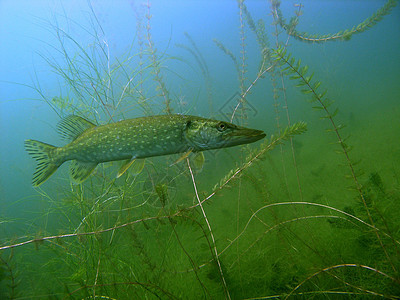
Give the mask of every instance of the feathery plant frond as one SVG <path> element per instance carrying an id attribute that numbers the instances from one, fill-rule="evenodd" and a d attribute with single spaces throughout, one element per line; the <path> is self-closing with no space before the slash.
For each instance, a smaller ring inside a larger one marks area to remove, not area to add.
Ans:
<path id="1" fill-rule="evenodd" d="M 309 97 L 309 102 L 318 104 L 313 106 L 314 109 L 324 112 L 324 116 L 320 118 L 328 119 L 332 127 L 331 131 L 335 133 L 342 150 L 351 166 L 351 172 L 354 176 L 352 177 L 356 178 L 355 171 L 352 167 L 348 153 L 352 149 L 347 145 L 346 141 L 339 132 L 345 126 L 341 125 L 336 125 L 334 118 L 338 112 L 337 108 L 331 113 L 330 106 L 334 103 L 326 95 L 328 89 L 320 90 L 321 82 L 313 79 L 314 73 L 308 74 L 308 65 L 303 66 L 301 63 L 301 59 L 296 60 L 291 54 L 287 54 L 287 50 L 283 47 L 279 47 L 276 51 L 275 49 L 273 56 L 277 62 L 281 65 L 283 71 L 293 80 L 297 80 L 298 84 L 295 87 L 301 88 L 301 92 Z M 362 187 L 357 183 L 357 189 Z"/>
<path id="2" fill-rule="evenodd" d="M 242 172 L 249 167 L 255 162 L 259 160 L 265 153 L 273 149 L 280 144 L 296 135 L 299 135 L 303 133 L 307 130 L 307 124 L 304 122 L 299 122 L 287 127 L 279 132 L 279 134 L 271 136 L 269 140 L 265 141 L 259 148 L 258 150 L 253 151 L 249 154 L 244 162 L 241 167 L 234 169 L 230 170 L 228 174 L 220 180 L 220 182 L 215 185 L 213 189 L 213 194 L 214 194 L 223 188 L 229 183 L 230 183 L 235 179 L 239 178 Z"/>
<path id="3" fill-rule="evenodd" d="M 350 177 L 354 182 L 355 186 L 367 214 L 370 224 L 375 227 L 375 223 L 371 215 L 370 209 L 367 204 L 362 188 L 361 184 L 356 173 L 355 165 L 350 158 L 349 153 L 351 149 L 348 145 L 345 138 L 343 138 L 340 130 L 344 127 L 340 125 L 336 125 L 334 118 L 338 111 L 336 108 L 332 114 L 329 108 L 333 102 L 326 97 L 326 89 L 321 92 L 319 90 L 321 82 L 317 81 L 313 81 L 313 73 L 307 76 L 308 70 L 308 66 L 302 66 L 300 59 L 297 60 L 290 55 L 292 54 L 286 54 L 286 49 L 279 47 L 274 54 L 276 61 L 280 63 L 283 68 L 283 71 L 289 75 L 290 79 L 299 81 L 296 87 L 302 88 L 301 91 L 307 95 L 311 94 L 310 102 L 318 105 L 313 107 L 318 110 L 322 110 L 325 114 L 323 118 L 328 119 L 332 127 L 331 131 L 335 133 L 339 144 L 345 157 L 348 166 L 350 170 Z M 396 272 L 396 267 L 391 258 L 386 251 L 378 230 L 376 228 L 374 232 L 393 270 Z"/>
<path id="4" fill-rule="evenodd" d="M 277 62 L 281 64 L 282 70 L 284 72 L 288 75 L 290 79 L 299 81 L 296 87 L 301 88 L 301 92 L 307 95 L 310 95 L 309 101 L 312 103 L 316 103 L 319 105 L 312 107 L 315 109 L 324 111 L 325 115 L 322 117 L 330 120 L 333 127 L 338 130 L 344 127 L 342 126 L 336 126 L 333 120 L 337 113 L 339 109 L 335 109 L 333 113 L 330 112 L 329 107 L 334 103 L 326 97 L 327 90 L 325 89 L 321 92 L 320 88 L 321 82 L 313 79 L 314 73 L 308 75 L 308 71 L 309 67 L 306 65 L 302 67 L 301 59 L 296 60 L 291 54 L 287 54 L 287 50 L 283 47 L 279 47 L 276 51 L 275 49 L 273 56 Z M 342 145 L 344 149 L 348 151 L 349 149 L 345 143 L 340 139 Z"/>
<path id="5" fill-rule="evenodd" d="M 160 58 L 158 54 L 157 49 L 154 44 L 151 31 L 151 22 L 152 16 L 150 12 L 151 5 L 149 1 L 147 1 L 146 8 L 147 8 L 146 19 L 147 23 L 146 28 L 146 37 L 148 44 L 148 49 L 150 53 L 150 57 L 152 61 L 153 67 L 153 71 L 154 79 L 158 84 L 157 88 L 155 89 L 159 91 L 159 96 L 163 98 L 165 106 L 165 110 L 167 114 L 172 114 L 171 101 L 170 94 L 165 82 L 161 69 Z"/>
<path id="6" fill-rule="evenodd" d="M 202 74 L 206 85 L 208 102 L 210 111 L 212 111 L 212 82 L 209 71 L 207 63 L 197 45 L 193 39 L 189 34 L 190 33 L 185 32 L 184 34 L 190 44 L 190 46 L 189 46 L 182 44 L 176 44 L 176 46 L 185 50 L 194 58 L 201 71 Z"/>
<path id="7" fill-rule="evenodd" d="M 184 34 L 190 43 L 192 47 L 193 51 L 192 53 L 195 58 L 205 77 L 210 77 L 209 72 L 207 64 L 201 52 L 193 39 L 189 34 L 190 33 L 185 32 Z"/>
<path id="8" fill-rule="evenodd" d="M 259 69 L 259 73 L 261 73 L 268 67 L 267 63 L 270 63 L 271 59 L 270 54 L 270 47 L 267 34 L 266 34 L 264 21 L 260 18 L 256 23 L 253 19 L 250 13 L 247 9 L 247 7 L 243 2 L 242 7 L 243 13 L 248 26 L 255 35 L 256 36 L 257 42 L 260 48 L 261 56 L 261 60 Z"/>
<path id="9" fill-rule="evenodd" d="M 384 5 L 369 17 L 359 24 L 354 26 L 350 29 L 345 29 L 333 34 L 326 34 L 322 35 L 316 34 L 312 34 L 305 32 L 300 32 L 295 29 L 298 23 L 299 12 L 295 17 L 294 16 L 288 24 L 286 23 L 281 11 L 279 8 L 279 1 L 274 1 L 274 3 L 277 13 L 278 24 L 286 31 L 288 35 L 292 36 L 296 39 L 302 41 L 316 43 L 322 43 L 330 41 L 335 41 L 339 40 L 346 41 L 350 40 L 353 35 L 361 33 L 374 26 L 380 21 L 382 20 L 384 16 L 389 14 L 393 8 L 397 5 L 398 0 L 388 0 Z"/>
<path id="10" fill-rule="evenodd" d="M 222 42 L 216 39 L 213 39 L 213 41 L 219 49 L 231 59 L 234 64 L 234 65 L 236 69 L 237 73 L 240 73 L 240 69 L 236 56 L 227 48 L 226 47 Z"/>
<path id="11" fill-rule="evenodd" d="M 12 265 L 11 260 L 13 257 L 13 252 L 11 252 L 8 258 L 8 260 L 4 259 L 1 255 L 2 254 L 0 251 L 0 288 L 2 284 L 3 283 L 7 282 L 7 286 L 9 289 L 9 291 L 8 295 L 3 294 L 3 292 L 1 288 L 0 291 L 0 296 L 7 296 L 8 299 L 16 299 L 18 295 L 17 288 L 20 283 L 16 276 L 16 273 Z"/>

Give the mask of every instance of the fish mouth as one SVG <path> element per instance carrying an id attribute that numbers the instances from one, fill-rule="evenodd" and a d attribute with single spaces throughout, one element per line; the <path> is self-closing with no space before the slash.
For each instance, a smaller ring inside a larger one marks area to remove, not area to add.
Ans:
<path id="1" fill-rule="evenodd" d="M 227 139 L 229 144 L 238 145 L 243 144 L 252 143 L 264 138 L 267 135 L 261 130 L 252 129 L 242 128 L 244 129 L 239 129 L 231 133 L 227 136 Z"/>

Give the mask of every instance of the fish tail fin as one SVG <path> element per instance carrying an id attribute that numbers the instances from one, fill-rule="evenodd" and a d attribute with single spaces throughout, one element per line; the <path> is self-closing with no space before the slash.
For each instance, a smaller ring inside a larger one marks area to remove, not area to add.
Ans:
<path id="1" fill-rule="evenodd" d="M 25 140 L 25 148 L 28 153 L 36 160 L 37 164 L 36 170 L 33 175 L 32 184 L 35 187 L 39 186 L 47 180 L 57 169 L 61 164 L 57 162 L 54 158 L 54 151 L 56 147 L 39 141 L 33 140 Z"/>

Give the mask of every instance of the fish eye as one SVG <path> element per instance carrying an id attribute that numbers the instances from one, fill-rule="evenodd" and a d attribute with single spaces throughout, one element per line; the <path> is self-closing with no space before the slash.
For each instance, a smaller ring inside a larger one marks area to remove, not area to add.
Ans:
<path id="1" fill-rule="evenodd" d="M 219 122 L 217 125 L 217 129 L 222 132 L 223 131 L 228 127 L 226 123 L 224 122 Z"/>

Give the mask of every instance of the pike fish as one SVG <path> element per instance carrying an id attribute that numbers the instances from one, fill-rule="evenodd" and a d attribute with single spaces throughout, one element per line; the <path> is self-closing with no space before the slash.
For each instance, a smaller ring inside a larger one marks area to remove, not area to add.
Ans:
<path id="1" fill-rule="evenodd" d="M 45 182 L 64 162 L 72 160 L 70 171 L 72 179 L 77 183 L 83 182 L 91 173 L 99 163 L 114 161 L 125 160 L 116 177 L 120 177 L 136 159 L 157 156 L 181 153 L 185 153 L 182 159 L 192 152 L 198 152 L 206 150 L 223 148 L 255 142 L 267 136 L 263 131 L 241 127 L 227 122 L 187 115 L 172 114 L 174 115 L 163 115 L 135 118 L 99 126 L 79 116 L 71 115 L 61 120 L 57 127 L 60 134 L 72 142 L 62 147 L 57 147 L 35 140 L 25 140 L 25 149 L 37 162 L 37 167 L 33 175 L 32 185 L 36 187 Z"/>

